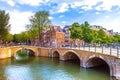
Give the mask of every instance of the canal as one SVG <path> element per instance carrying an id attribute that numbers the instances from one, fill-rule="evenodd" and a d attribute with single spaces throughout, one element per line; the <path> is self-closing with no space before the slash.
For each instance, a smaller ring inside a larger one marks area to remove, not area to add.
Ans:
<path id="1" fill-rule="evenodd" d="M 103 67 L 103 69 L 99 68 L 100 67 L 95 68 L 85 69 L 86 68 L 81 68 L 78 63 L 75 63 L 71 61 L 61 61 L 57 58 L 38 57 L 26 57 L 26 60 L 25 58 L 23 59 L 19 59 L 13 58 L 0 60 L 0 80 L 116 80 L 114 79 L 113 78 L 109 76 L 109 70 Z"/>

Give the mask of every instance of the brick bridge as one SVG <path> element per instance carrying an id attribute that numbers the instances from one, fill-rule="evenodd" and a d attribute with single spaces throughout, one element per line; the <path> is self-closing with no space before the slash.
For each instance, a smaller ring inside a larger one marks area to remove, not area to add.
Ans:
<path id="1" fill-rule="evenodd" d="M 0 48 L 0 59 L 10 57 L 14 57 L 15 56 L 17 51 L 22 50 L 24 47 L 24 49 L 28 49 L 32 51 L 35 55 L 36 57 L 38 54 L 38 48 L 34 46 L 14 46 L 10 47 Z"/>
<path id="2" fill-rule="evenodd" d="M 80 66 L 85 68 L 89 68 L 97 66 L 104 64 L 108 64 L 107 65 L 109 68 L 110 72 L 110 76 L 113 76 L 117 78 L 120 78 L 120 59 L 118 57 L 112 56 L 106 54 L 93 52 L 91 51 L 80 50 L 76 49 L 64 48 L 43 48 L 32 46 L 16 46 L 12 47 L 3 48 L 1 49 L 0 47 L 0 58 L 7 57 L 5 58 L 10 57 L 11 57 L 15 55 L 17 51 L 22 50 L 20 49 L 25 48 L 33 51 L 36 57 L 37 56 L 53 57 L 59 57 L 59 59 L 64 61 L 67 60 L 74 60 L 78 59 L 80 63 Z M 4 52 L 4 56 L 3 54 Z"/>

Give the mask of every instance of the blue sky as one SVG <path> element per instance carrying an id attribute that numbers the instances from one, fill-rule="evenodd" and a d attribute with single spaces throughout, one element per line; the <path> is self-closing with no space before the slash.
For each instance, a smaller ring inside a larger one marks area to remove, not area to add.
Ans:
<path id="1" fill-rule="evenodd" d="M 58 25 L 62 27 L 63 27 L 66 25 L 70 25 L 75 22 L 84 23 L 82 22 L 87 21 L 92 25 L 100 25 L 109 30 L 112 29 L 115 31 L 113 32 L 120 32 L 120 0 L 0 0 L 0 9 L 2 10 L 6 10 L 10 15 L 11 33 L 20 33 L 21 31 L 25 31 L 25 25 L 28 24 L 29 24 L 29 18 L 36 12 L 41 10 L 45 10 L 49 12 L 50 13 L 50 17 L 49 17 L 51 20 L 53 25 Z"/>

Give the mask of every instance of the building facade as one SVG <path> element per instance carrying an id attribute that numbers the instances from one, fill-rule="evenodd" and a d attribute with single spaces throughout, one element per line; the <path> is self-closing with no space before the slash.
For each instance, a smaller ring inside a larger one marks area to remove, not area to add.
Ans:
<path id="1" fill-rule="evenodd" d="M 65 33 L 65 46 L 69 46 L 71 44 L 70 35 L 69 27 L 71 26 L 68 25 L 63 28 L 63 32 Z"/>
<path id="2" fill-rule="evenodd" d="M 108 29 L 101 27 L 103 26 L 95 25 L 90 25 L 90 29 L 97 30 L 97 31 L 101 29 L 103 29 L 104 32 L 109 36 L 114 36 L 115 34 L 119 34 L 117 32 L 113 32 L 113 30 L 106 30 Z"/>
<path id="3" fill-rule="evenodd" d="M 65 35 L 63 31 L 62 33 L 62 30 L 60 26 L 50 26 L 49 29 L 48 28 L 44 34 L 42 34 L 42 40 L 41 40 L 43 44 L 44 47 L 57 47 L 55 48 L 59 47 L 62 47 L 64 44 L 65 39 Z"/>

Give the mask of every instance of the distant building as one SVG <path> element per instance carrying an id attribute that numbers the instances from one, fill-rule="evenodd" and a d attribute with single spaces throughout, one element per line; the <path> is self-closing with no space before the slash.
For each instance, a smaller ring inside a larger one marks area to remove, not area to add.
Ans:
<path id="1" fill-rule="evenodd" d="M 90 25 L 90 29 L 97 30 L 97 31 L 101 29 L 103 29 L 108 36 L 113 36 L 114 35 L 119 33 L 117 32 L 113 32 L 113 30 L 106 30 L 108 29 L 101 27 L 103 26 L 95 25 Z"/>
<path id="2" fill-rule="evenodd" d="M 103 27 L 98 25 L 90 25 L 90 29 L 97 30 L 103 29 Z"/>
<path id="3" fill-rule="evenodd" d="M 63 28 L 63 32 L 65 33 L 65 46 L 69 46 L 70 42 L 70 34 L 69 27 L 71 26 L 68 25 Z"/>
<path id="4" fill-rule="evenodd" d="M 48 30 L 47 28 L 47 30 L 42 36 L 42 42 L 45 48 L 46 47 L 60 47 L 64 45 L 65 38 L 64 40 L 65 36 L 64 32 L 62 32 L 62 30 L 60 26 L 50 26 Z"/>

